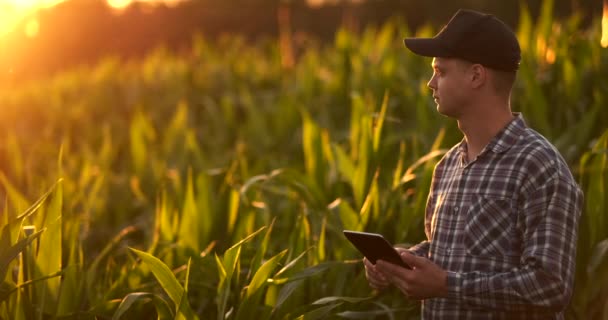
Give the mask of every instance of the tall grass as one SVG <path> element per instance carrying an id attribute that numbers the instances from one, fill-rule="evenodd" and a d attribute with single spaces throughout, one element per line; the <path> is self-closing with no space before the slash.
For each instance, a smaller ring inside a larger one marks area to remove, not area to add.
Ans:
<path id="1" fill-rule="evenodd" d="M 405 300 L 395 290 L 378 296 L 370 291 L 362 272 L 360 256 L 341 235 L 342 228 L 380 232 L 396 243 L 415 243 L 423 239 L 423 212 L 433 167 L 444 151 L 462 138 L 453 122 L 438 115 L 425 85 L 431 73 L 429 60 L 406 53 L 400 38 L 413 34 L 397 18 L 379 27 L 368 27 L 359 35 L 341 29 L 330 46 L 305 38 L 294 39 L 295 65 L 284 66 L 276 39 L 251 43 L 234 36 L 213 43 L 197 37 L 188 56 L 177 56 L 161 48 L 137 63 L 108 59 L 95 67 L 64 73 L 37 83 L 15 84 L 0 88 L 0 180 L 5 201 L 0 218 L 0 317 L 4 319 L 142 319 L 147 318 L 228 319 L 417 318 L 418 303 Z M 608 114 L 606 110 L 608 52 L 599 46 L 599 19 L 590 30 L 581 31 L 577 14 L 565 21 L 552 21 L 552 3 L 546 0 L 540 20 L 533 22 L 524 7 L 518 33 L 525 54 L 513 99 L 513 110 L 523 111 L 527 122 L 557 144 L 585 191 L 585 210 L 580 232 L 576 292 L 567 314 L 571 319 L 607 317 L 608 253 L 607 184 Z M 421 28 L 416 35 L 433 35 L 433 28 Z"/>

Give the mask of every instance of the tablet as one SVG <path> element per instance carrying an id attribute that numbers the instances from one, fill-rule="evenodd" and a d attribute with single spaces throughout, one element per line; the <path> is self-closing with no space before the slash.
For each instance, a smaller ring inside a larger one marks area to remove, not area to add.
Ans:
<path id="1" fill-rule="evenodd" d="M 408 269 L 412 268 L 403 262 L 398 252 L 394 248 L 381 234 L 355 231 L 349 230 L 344 230 L 343 232 L 347 239 L 373 264 L 376 264 L 376 260 L 383 260 Z"/>

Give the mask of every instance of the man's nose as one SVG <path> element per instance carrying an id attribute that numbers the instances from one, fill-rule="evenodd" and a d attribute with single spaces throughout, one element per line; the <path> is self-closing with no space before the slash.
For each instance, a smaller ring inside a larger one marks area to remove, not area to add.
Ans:
<path id="1" fill-rule="evenodd" d="M 435 76 L 433 75 L 427 84 L 427 85 L 430 89 L 435 90 L 436 88 L 435 80 Z"/>

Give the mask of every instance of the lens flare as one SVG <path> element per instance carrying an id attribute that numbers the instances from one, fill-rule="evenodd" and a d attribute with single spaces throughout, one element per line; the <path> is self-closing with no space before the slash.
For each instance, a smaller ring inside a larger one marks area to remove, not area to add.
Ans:
<path id="1" fill-rule="evenodd" d="M 28 37 L 35 37 L 42 26 L 38 25 L 38 22 L 31 20 L 25 21 L 32 13 L 39 9 L 51 7 L 66 0 L 0 0 L 0 38 L 16 29 L 20 24 L 26 22 L 22 25 L 24 31 Z M 133 2 L 144 2 L 156 4 L 164 4 L 168 6 L 174 6 L 181 2 L 187 0 L 105 0 L 108 5 L 117 10 L 121 10 L 127 7 Z"/>
<path id="2" fill-rule="evenodd" d="M 107 2 L 109 6 L 110 6 L 117 9 L 121 9 L 127 7 L 131 2 L 131 0 L 108 0 Z"/>
<path id="3" fill-rule="evenodd" d="M 37 19 L 32 19 L 30 20 L 29 20 L 25 26 L 25 27 L 24 31 L 27 37 L 32 38 L 36 37 L 38 35 L 39 29 L 40 28 L 39 23 Z"/>
<path id="4" fill-rule="evenodd" d="M 604 49 L 608 47 L 608 0 L 604 0 L 603 3 L 603 7 L 602 28 L 602 32 L 601 45 Z"/>

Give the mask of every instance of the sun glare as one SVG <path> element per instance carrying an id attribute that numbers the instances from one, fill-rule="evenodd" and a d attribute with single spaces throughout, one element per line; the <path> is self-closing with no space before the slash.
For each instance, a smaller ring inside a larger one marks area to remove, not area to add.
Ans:
<path id="1" fill-rule="evenodd" d="M 52 6 L 64 0 L 0 0 L 0 37 L 10 32 L 30 13 L 37 9 L 38 9 Z M 39 27 L 38 22 L 34 20 L 31 20 L 26 23 L 24 32 L 29 36 L 35 36 L 38 32 Z"/>
<path id="2" fill-rule="evenodd" d="M 602 31 L 601 46 L 607 49 L 608 45 L 608 0 L 604 0 L 603 10 L 602 25 Z"/>
<path id="3" fill-rule="evenodd" d="M 117 9 L 121 9 L 127 7 L 131 2 L 131 0 L 107 0 L 108 5 L 112 7 Z"/>
<path id="4" fill-rule="evenodd" d="M 37 19 L 30 19 L 25 26 L 25 30 L 24 31 L 27 37 L 32 38 L 36 37 L 39 31 L 39 23 Z"/>
<path id="5" fill-rule="evenodd" d="M 66 0 L 0 0 L 0 37 L 5 35 L 14 30 L 21 23 L 33 12 L 38 9 L 51 7 Z M 162 3 L 171 6 L 185 0 L 106 0 L 109 6 L 118 10 L 123 9 L 134 1 L 154 3 Z M 41 27 L 36 19 L 25 21 L 23 32 L 29 37 L 35 37 L 38 33 Z"/>

